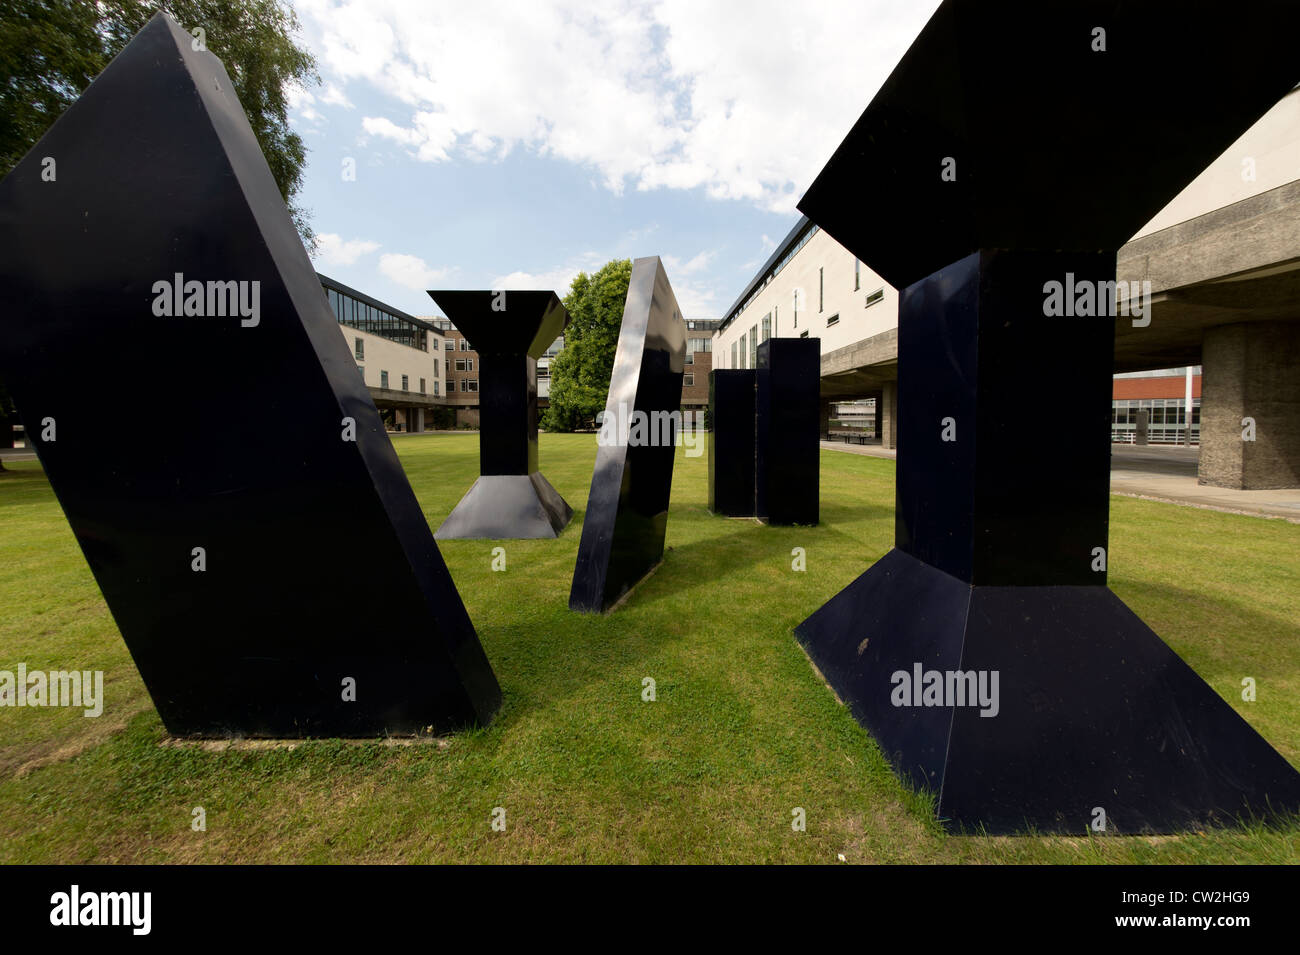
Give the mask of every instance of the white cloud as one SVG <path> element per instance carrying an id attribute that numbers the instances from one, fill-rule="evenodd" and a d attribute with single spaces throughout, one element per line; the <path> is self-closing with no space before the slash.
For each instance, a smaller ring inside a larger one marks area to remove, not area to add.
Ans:
<path id="1" fill-rule="evenodd" d="M 553 290 L 561 299 L 568 294 L 574 278 L 582 271 L 590 273 L 600 268 L 606 262 L 605 258 L 593 252 L 588 252 L 563 265 L 541 272 L 517 271 L 494 278 L 490 287 L 494 290 Z"/>
<path id="2" fill-rule="evenodd" d="M 709 196 L 742 200 L 787 214 L 936 6 L 938 0 L 824 0 L 810 4 L 760 0 L 739 4 L 712 4 L 691 0 L 610 0 L 596 8 L 583 0 L 554 0 L 524 4 L 503 0 L 480 0 L 473 4 L 435 4 L 413 0 L 296 0 L 296 7 L 329 84 L 323 103 L 347 82 L 367 82 L 394 100 L 388 116 L 366 116 L 361 123 L 368 134 L 392 140 L 426 162 L 461 156 L 491 161 L 521 148 L 587 166 L 610 191 L 703 188 Z"/>
<path id="3" fill-rule="evenodd" d="M 424 260 L 414 255 L 394 253 L 386 253 L 379 258 L 379 271 L 390 280 L 404 287 L 419 291 L 426 291 L 450 274 L 451 269 L 430 267 Z"/>
<path id="4" fill-rule="evenodd" d="M 715 256 L 715 252 L 711 250 L 704 250 L 685 262 L 674 256 L 666 255 L 661 258 L 670 277 L 675 274 L 686 275 L 694 274 L 706 269 Z"/>
<path id="5" fill-rule="evenodd" d="M 317 236 L 317 258 L 323 265 L 333 265 L 346 266 L 354 264 L 359 258 L 380 248 L 380 243 L 361 239 L 345 240 L 335 233 L 322 233 Z"/>

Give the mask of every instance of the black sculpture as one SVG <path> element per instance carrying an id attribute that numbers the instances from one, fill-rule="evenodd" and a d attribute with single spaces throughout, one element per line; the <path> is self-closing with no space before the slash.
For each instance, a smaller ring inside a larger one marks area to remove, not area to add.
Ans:
<path id="1" fill-rule="evenodd" d="M 708 477 L 709 511 L 731 517 L 751 517 L 755 515 L 755 465 L 756 461 L 755 384 L 755 369 L 715 369 L 710 372 L 710 419 L 711 433 L 709 442 Z"/>
<path id="2" fill-rule="evenodd" d="M 364 736 L 439 731 L 490 720 L 501 692 L 221 62 L 167 16 L 155 16 L 0 185 L 0 373 L 13 393 L 51 483 L 165 725 L 174 736 Z M 109 405 L 133 422 L 128 435 L 94 412 Z"/>
<path id="3" fill-rule="evenodd" d="M 491 538 L 496 539 L 556 538 L 572 517 L 572 509 L 538 470 L 536 362 L 567 325 L 568 313 L 553 291 L 444 291 L 428 292 L 479 354 L 480 476 L 436 532 L 437 539 Z"/>
<path id="4" fill-rule="evenodd" d="M 820 454 L 819 429 L 820 338 L 772 338 L 758 345 L 756 377 L 756 515 L 766 523 L 780 525 L 814 525 L 818 523 Z"/>
<path id="5" fill-rule="evenodd" d="M 1300 808 L 1300 775 L 1106 587 L 1110 399 L 1114 311 L 1096 312 L 1098 295 L 1111 300 L 1117 248 L 1294 85 L 1300 6 L 1274 1 L 1239 17 L 1227 4 L 1040 2 L 999 3 L 946 0 L 800 203 L 803 211 L 902 292 L 899 325 L 899 445 L 895 548 L 795 630 L 815 664 L 908 780 L 938 792 L 938 814 L 951 825 L 995 832 L 1038 831 L 1163 831 Z M 1026 438 L 1020 407 L 1024 395 L 1049 393 L 1072 434 L 1049 449 Z M 1059 317 L 1047 300 L 1063 287 L 1079 290 L 1072 317 Z M 1114 137 L 1135 101 L 1142 103 L 1142 135 Z"/>
<path id="6" fill-rule="evenodd" d="M 623 317 L 570 596 L 570 610 L 606 611 L 662 560 L 671 488 L 685 359 L 686 327 L 659 257 L 645 257 L 634 261 Z"/>

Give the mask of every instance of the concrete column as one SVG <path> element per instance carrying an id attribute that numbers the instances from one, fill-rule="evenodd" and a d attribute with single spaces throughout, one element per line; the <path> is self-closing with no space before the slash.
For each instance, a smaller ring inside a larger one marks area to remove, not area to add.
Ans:
<path id="1" fill-rule="evenodd" d="M 425 430 L 425 408 L 416 408 L 413 429 L 416 433 L 423 433 Z"/>
<path id="2" fill-rule="evenodd" d="M 897 424 L 898 420 L 897 405 L 897 381 L 884 383 L 882 390 L 882 394 L 878 402 L 878 433 L 881 439 L 881 446 L 885 449 L 897 449 Z"/>
<path id="3" fill-rule="evenodd" d="M 1199 462 L 1199 484 L 1240 489 L 1300 488 L 1300 323 L 1270 322 L 1221 326 L 1207 330 L 1203 341 L 1202 366 L 1201 448 Z"/>
<path id="4" fill-rule="evenodd" d="M 1144 409 L 1136 411 L 1135 436 L 1135 445 L 1142 446 L 1148 445 L 1148 428 L 1150 411 Z"/>

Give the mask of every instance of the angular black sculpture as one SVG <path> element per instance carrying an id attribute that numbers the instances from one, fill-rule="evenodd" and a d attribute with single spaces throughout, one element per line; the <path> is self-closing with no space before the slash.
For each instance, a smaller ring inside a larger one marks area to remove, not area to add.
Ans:
<path id="1" fill-rule="evenodd" d="M 709 442 L 708 477 L 709 511 L 731 517 L 751 517 L 755 515 L 755 465 L 756 461 L 755 382 L 756 371 L 752 369 L 713 369 L 710 373 L 710 415 L 711 433 Z"/>
<path id="2" fill-rule="evenodd" d="M 756 516 L 764 522 L 777 525 L 816 525 L 819 519 L 820 430 L 819 426 L 820 338 L 772 338 L 758 345 L 756 376 Z"/>
<path id="3" fill-rule="evenodd" d="M 1300 5 L 1273 2 L 1240 17 L 1229 4 L 1040 2 L 999 3 L 946 0 L 800 203 L 800 209 L 895 286 L 902 288 L 899 325 L 899 445 L 895 548 L 795 630 L 799 641 L 858 720 L 870 729 L 902 777 L 938 793 L 938 815 L 954 828 L 1055 831 L 1161 832 L 1300 809 L 1300 775 L 1106 587 L 1110 401 L 1114 327 L 1113 310 L 1090 313 L 1085 288 L 1109 296 L 1117 248 L 1300 79 L 1291 49 L 1300 24 Z M 1072 435 L 1049 448 L 1024 439 L 1022 396 L 1049 391 Z M 1140 101 L 1144 130 L 1118 150 L 1107 133 Z M 1071 287 L 1068 315 L 1050 298 Z"/>
<path id="4" fill-rule="evenodd" d="M 568 324 L 568 313 L 553 291 L 441 291 L 428 292 L 479 354 L 480 451 L 480 476 L 434 535 L 439 539 L 516 539 L 557 537 L 572 517 L 572 509 L 538 470 L 536 362 Z"/>
<path id="5" fill-rule="evenodd" d="M 497 683 L 221 62 L 168 17 L 159 14 L 139 33 L 0 185 L 0 374 L 14 395 L 48 477 L 166 727 L 175 736 L 365 736 L 440 731 L 490 720 L 501 699 Z M 111 406 L 132 422 L 129 433 L 108 424 L 96 410 Z"/>
<path id="6" fill-rule="evenodd" d="M 634 260 L 623 317 L 569 602 L 571 610 L 597 612 L 608 610 L 663 559 L 685 360 L 686 328 L 660 259 L 656 256 Z"/>

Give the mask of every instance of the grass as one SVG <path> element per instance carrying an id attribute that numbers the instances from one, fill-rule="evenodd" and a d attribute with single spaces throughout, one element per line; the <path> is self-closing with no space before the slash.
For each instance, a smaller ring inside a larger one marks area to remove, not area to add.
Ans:
<path id="1" fill-rule="evenodd" d="M 893 534 L 893 462 L 837 452 L 822 453 L 822 524 L 815 528 L 775 528 L 708 514 L 706 458 L 677 456 L 665 562 L 616 613 L 605 617 L 571 614 L 567 598 L 595 450 L 594 436 L 542 435 L 541 469 L 579 513 L 558 541 L 506 541 L 507 571 L 491 571 L 492 542 L 442 542 L 441 548 L 504 690 L 504 706 L 491 726 L 421 746 L 309 741 L 293 747 L 224 750 L 163 745 L 166 735 L 48 485 L 36 463 L 12 463 L 0 477 L 0 669 L 103 669 L 108 699 L 103 717 L 85 720 L 78 710 L 0 708 L 0 862 L 616 862 L 849 862 L 1268 863 L 1300 861 L 1300 826 L 1224 829 L 1172 837 L 975 837 L 946 835 L 932 819 L 929 802 L 900 785 L 871 740 L 821 682 L 791 636 L 791 629 L 890 548 Z M 1294 764 L 1300 755 L 1300 525 L 1112 497 L 1110 579 L 1113 589 Z M 401 436 L 394 441 L 432 527 L 454 506 L 478 473 L 476 435 Z M 1260 683 L 1257 703 L 1240 701 L 1240 680 L 1249 674 Z M 791 548 L 807 550 L 808 573 L 791 572 Z M 642 702 L 642 679 L 656 680 L 657 701 Z M 493 808 L 506 808 L 506 832 L 491 829 Z M 205 809 L 207 832 L 191 830 L 191 811 Z M 807 831 L 791 831 L 794 807 L 806 811 Z"/>

